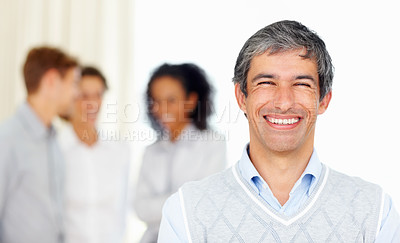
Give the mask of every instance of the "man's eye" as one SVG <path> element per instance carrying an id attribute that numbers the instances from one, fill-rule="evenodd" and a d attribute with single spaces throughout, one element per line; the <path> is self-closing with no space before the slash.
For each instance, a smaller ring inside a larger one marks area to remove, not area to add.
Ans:
<path id="1" fill-rule="evenodd" d="M 257 84 L 258 85 L 273 85 L 275 84 L 271 81 L 262 81 Z"/>
<path id="2" fill-rule="evenodd" d="M 295 86 L 300 86 L 311 87 L 311 85 L 307 83 L 296 83 Z"/>

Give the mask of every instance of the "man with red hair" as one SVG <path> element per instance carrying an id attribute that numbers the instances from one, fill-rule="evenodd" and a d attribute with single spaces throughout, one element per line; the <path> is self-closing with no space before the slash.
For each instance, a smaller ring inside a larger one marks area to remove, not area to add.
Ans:
<path id="1" fill-rule="evenodd" d="M 31 50 L 28 54 L 23 69 L 24 79 L 27 91 L 27 99 L 19 108 L 14 116 L 0 125 L 0 243 L 23 243 L 27 242 L 48 243 L 58 243 L 63 242 L 62 210 L 63 206 L 62 192 L 63 184 L 63 160 L 56 141 L 54 129 L 52 125 L 52 119 L 58 115 L 66 115 L 72 107 L 72 101 L 76 93 L 76 83 L 79 79 L 78 61 L 56 48 L 44 47 L 39 47 Z"/>

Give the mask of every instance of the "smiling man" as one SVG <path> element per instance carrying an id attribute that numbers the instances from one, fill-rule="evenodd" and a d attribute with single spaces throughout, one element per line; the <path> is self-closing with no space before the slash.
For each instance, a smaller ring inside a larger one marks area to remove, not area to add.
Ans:
<path id="1" fill-rule="evenodd" d="M 324 43 L 316 34 L 298 22 L 292 21 L 281 21 L 268 26 L 255 33 L 245 44 L 240 52 L 236 63 L 234 80 L 236 97 L 241 110 L 245 113 L 249 123 L 250 141 L 244 150 L 241 159 L 230 169 L 197 182 L 187 183 L 165 203 L 159 238 L 159 242 L 400 242 L 400 219 L 392 204 L 391 198 L 377 185 L 336 172 L 320 162 L 314 147 L 314 135 L 317 116 L 324 113 L 328 107 L 332 94 L 333 65 Z"/>

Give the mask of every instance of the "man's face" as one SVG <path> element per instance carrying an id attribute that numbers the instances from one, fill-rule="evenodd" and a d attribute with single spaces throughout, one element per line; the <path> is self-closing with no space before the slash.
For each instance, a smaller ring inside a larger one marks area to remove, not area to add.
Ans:
<path id="1" fill-rule="evenodd" d="M 76 97 L 78 93 L 78 91 L 77 84 L 80 78 L 80 75 L 79 68 L 69 68 L 63 77 L 60 76 L 59 83 L 57 91 L 58 95 L 58 114 L 61 115 L 68 115 L 70 114 L 73 107 L 73 102 Z"/>
<path id="2" fill-rule="evenodd" d="M 253 146 L 275 152 L 287 152 L 299 150 L 305 146 L 313 146 L 315 126 L 317 115 L 323 113 L 326 109 L 330 101 L 331 93 L 325 96 L 323 100 L 319 102 L 319 83 L 316 60 L 302 58 L 304 50 L 300 49 L 269 55 L 267 52 L 252 59 L 247 78 L 247 87 L 248 95 L 247 97 L 241 92 L 238 83 L 236 86 L 236 96 L 240 107 L 247 115 L 250 131 L 250 146 Z"/>

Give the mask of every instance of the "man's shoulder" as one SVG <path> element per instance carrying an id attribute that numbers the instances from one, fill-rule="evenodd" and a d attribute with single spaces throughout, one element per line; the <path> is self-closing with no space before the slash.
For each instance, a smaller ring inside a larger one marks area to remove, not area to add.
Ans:
<path id="1" fill-rule="evenodd" d="M 0 140 L 3 144 L 3 142 L 9 143 L 22 133 L 22 125 L 19 119 L 14 115 L 14 116 L 8 118 L 2 122 L 0 124 Z"/>
<path id="2" fill-rule="evenodd" d="M 345 192 L 349 193 L 352 191 L 360 192 L 362 191 L 370 195 L 374 194 L 379 197 L 380 197 L 383 191 L 381 187 L 378 185 L 374 183 L 368 181 L 356 176 L 347 175 L 347 174 L 331 169 L 330 170 L 330 180 L 331 184 L 335 189 L 336 191 L 340 192 L 340 191 L 344 193 Z"/>
<path id="3" fill-rule="evenodd" d="M 228 176 L 233 173 L 232 172 L 232 167 L 230 167 L 220 172 L 216 173 L 197 181 L 191 181 L 184 184 L 181 188 L 183 191 L 200 192 L 208 191 L 212 189 L 213 190 L 226 190 L 226 186 L 228 182 Z"/>
<path id="4" fill-rule="evenodd" d="M 17 155 L 17 150 L 20 146 L 20 141 L 24 141 L 23 128 L 20 121 L 14 116 L 0 123 L 0 163 L 4 165 L 16 160 L 12 159 Z"/>
<path id="5" fill-rule="evenodd" d="M 333 178 L 336 179 L 340 179 L 342 182 L 350 184 L 356 186 L 364 187 L 365 186 L 378 186 L 377 184 L 373 183 L 363 179 L 363 178 L 356 176 L 352 176 L 336 170 L 332 169 L 330 169 L 330 173 Z"/>

